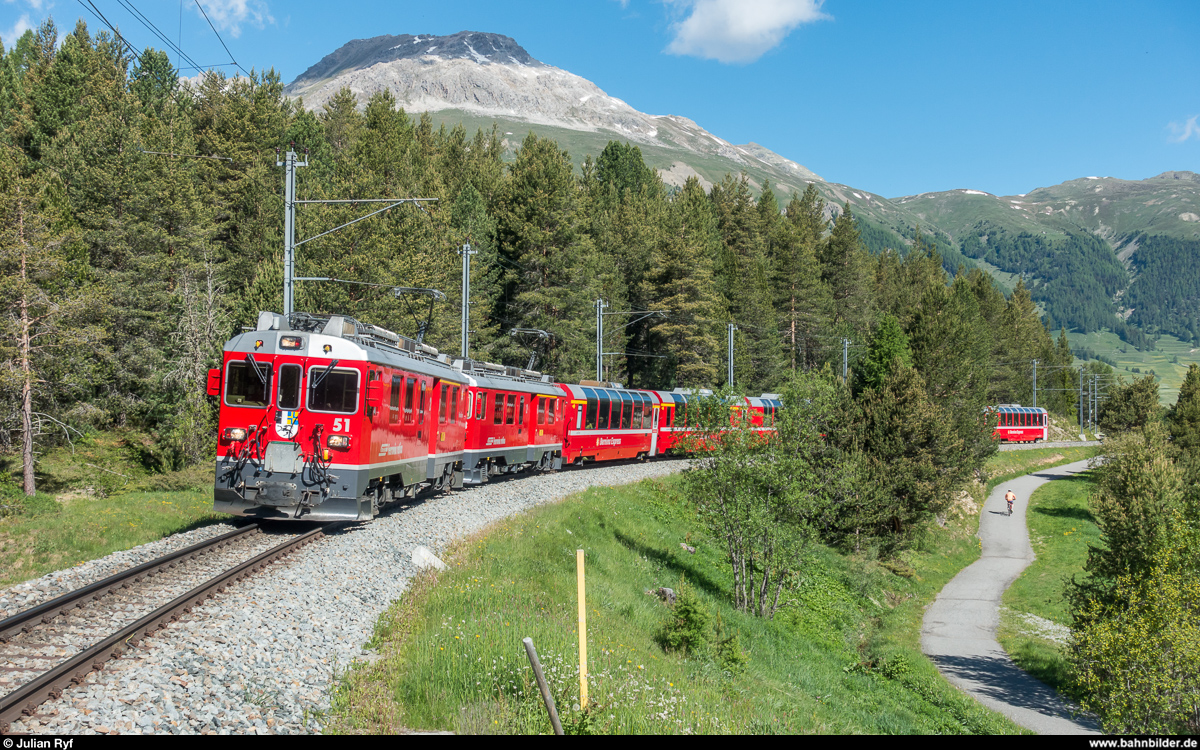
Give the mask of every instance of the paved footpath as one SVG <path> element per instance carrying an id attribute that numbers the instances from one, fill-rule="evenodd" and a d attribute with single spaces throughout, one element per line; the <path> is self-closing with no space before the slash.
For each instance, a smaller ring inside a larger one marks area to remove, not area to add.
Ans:
<path id="1" fill-rule="evenodd" d="M 987 499 L 981 514 L 979 533 L 982 543 L 982 557 L 950 580 L 924 614 L 921 647 L 948 680 L 992 709 L 1004 714 L 1018 724 L 1041 734 L 1075 734 L 1100 732 L 1100 727 L 1091 717 L 1076 715 L 1074 708 L 1060 699 L 1054 690 L 1017 667 L 996 640 L 1001 595 L 1034 559 L 1025 520 L 1028 498 L 1043 483 L 1087 470 L 1086 460 L 1023 476 L 996 488 Z M 1008 516 L 1003 496 L 1010 487 L 1017 497 L 1012 517 Z"/>

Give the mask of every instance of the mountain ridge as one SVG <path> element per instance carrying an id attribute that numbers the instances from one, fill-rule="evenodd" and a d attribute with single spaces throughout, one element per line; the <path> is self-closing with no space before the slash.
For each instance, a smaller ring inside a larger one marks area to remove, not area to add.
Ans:
<path id="1" fill-rule="evenodd" d="M 612 139 L 638 144 L 646 164 L 656 169 L 666 185 L 678 186 L 693 176 L 707 189 L 729 174 L 744 174 L 755 193 L 770 184 L 782 202 L 812 183 L 826 202 L 827 219 L 847 206 L 859 221 L 863 243 L 875 253 L 892 248 L 903 252 L 919 230 L 937 245 L 948 270 L 978 265 L 1009 289 L 1021 277 L 1048 314 L 1068 324 L 1121 326 L 1132 311 L 1120 301 L 1146 263 L 1158 263 L 1174 247 L 1142 241 L 1148 235 L 1200 243 L 1200 174 L 1181 169 L 1138 180 L 1088 176 L 1006 197 L 967 187 L 891 198 L 827 180 L 800 164 L 756 143 L 734 144 L 714 135 L 686 116 L 644 114 L 584 78 L 536 59 L 509 36 L 465 30 L 451 35 L 388 35 L 350 41 L 313 65 L 284 89 L 288 95 L 302 99 L 305 107 L 316 110 L 345 87 L 356 96 L 361 107 L 377 92 L 389 91 L 406 112 L 429 114 L 435 125 L 463 126 L 471 130 L 499 125 L 506 154 L 511 157 L 529 132 L 558 141 L 579 167 L 586 155 L 597 156 Z M 1138 255 L 1140 248 L 1152 245 L 1158 258 Z M 1064 307 L 1056 298 L 1074 299 Z"/>

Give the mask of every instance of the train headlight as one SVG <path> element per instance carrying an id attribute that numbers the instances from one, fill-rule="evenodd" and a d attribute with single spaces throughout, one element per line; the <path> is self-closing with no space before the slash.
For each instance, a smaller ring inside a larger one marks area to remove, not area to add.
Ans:
<path id="1" fill-rule="evenodd" d="M 247 436 L 247 430 L 244 428 L 239 428 L 229 427 L 224 430 L 224 438 L 229 441 L 236 442 L 240 442 L 245 440 Z"/>
<path id="2" fill-rule="evenodd" d="M 302 337 L 294 336 L 282 336 L 279 341 L 280 348 L 285 349 L 298 349 L 302 348 L 304 344 L 304 340 Z"/>
<path id="3" fill-rule="evenodd" d="M 330 448 L 341 449 L 348 449 L 350 445 L 350 436 L 346 435 L 330 435 L 327 440 L 327 444 Z"/>

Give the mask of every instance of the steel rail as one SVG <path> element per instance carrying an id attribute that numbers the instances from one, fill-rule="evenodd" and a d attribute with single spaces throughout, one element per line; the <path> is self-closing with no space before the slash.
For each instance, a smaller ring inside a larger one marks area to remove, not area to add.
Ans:
<path id="1" fill-rule="evenodd" d="M 221 592 L 229 585 L 259 570 L 268 564 L 306 545 L 323 537 L 323 531 L 318 528 L 275 547 L 213 578 L 98 643 L 76 655 L 27 684 L 0 698 L 0 735 L 11 732 L 11 722 L 25 716 L 32 716 L 43 702 L 61 697 L 63 690 L 73 684 L 80 684 L 91 671 L 102 669 L 106 660 L 119 657 L 128 650 L 203 602 Z"/>
<path id="2" fill-rule="evenodd" d="M 142 578 L 150 576 L 161 570 L 175 567 L 179 564 L 196 556 L 220 548 L 235 539 L 259 531 L 255 523 L 246 526 L 163 556 L 75 590 L 0 621 L 0 643 L 5 643 L 13 636 L 29 629 L 37 624 L 47 623 L 56 616 L 67 614 L 69 610 L 81 607 L 89 601 L 97 600 L 120 589 L 128 587 L 130 581 L 139 582 Z"/>

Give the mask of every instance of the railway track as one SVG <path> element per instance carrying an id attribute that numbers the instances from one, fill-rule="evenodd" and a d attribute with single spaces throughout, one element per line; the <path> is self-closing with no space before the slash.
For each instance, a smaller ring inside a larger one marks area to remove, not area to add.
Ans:
<path id="1" fill-rule="evenodd" d="M 0 692 L 0 735 L 9 733 L 12 721 L 34 714 L 43 702 L 60 697 L 65 689 L 84 680 L 91 671 L 102 669 L 105 662 L 116 658 L 230 585 L 323 536 L 321 528 L 292 536 L 282 543 L 263 549 L 265 538 L 256 525 L 249 525 L 132 568 L 39 605 L 0 621 Z"/>

